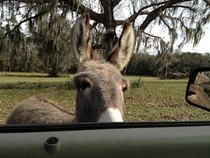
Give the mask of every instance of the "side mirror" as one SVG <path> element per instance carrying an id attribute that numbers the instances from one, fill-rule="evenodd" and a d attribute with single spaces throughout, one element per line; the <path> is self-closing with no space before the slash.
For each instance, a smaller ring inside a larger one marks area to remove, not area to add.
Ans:
<path id="1" fill-rule="evenodd" d="M 210 67 L 206 67 L 208 68 L 200 68 L 196 69 L 191 73 L 188 84 L 186 92 L 186 100 L 188 103 L 200 108 L 204 109 L 208 111 L 210 111 Z"/>

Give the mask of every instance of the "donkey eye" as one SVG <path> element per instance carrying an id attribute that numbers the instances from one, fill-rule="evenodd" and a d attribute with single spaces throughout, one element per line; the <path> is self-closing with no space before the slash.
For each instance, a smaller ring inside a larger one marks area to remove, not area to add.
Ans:
<path id="1" fill-rule="evenodd" d="M 83 90 L 87 89 L 85 88 L 90 88 L 90 83 L 86 82 L 88 81 L 83 81 L 82 83 L 81 81 L 80 88 Z"/>

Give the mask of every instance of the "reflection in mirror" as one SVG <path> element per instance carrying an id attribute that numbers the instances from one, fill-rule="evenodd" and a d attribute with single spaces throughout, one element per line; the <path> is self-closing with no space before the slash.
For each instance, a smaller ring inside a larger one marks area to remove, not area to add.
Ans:
<path id="1" fill-rule="evenodd" d="M 196 76 L 194 84 L 202 84 L 209 83 L 210 79 L 207 75 L 209 75 L 209 72 L 198 72 Z"/>
<path id="2" fill-rule="evenodd" d="M 209 108 L 210 110 L 210 100 L 209 95 L 204 91 L 206 90 L 202 88 L 202 86 L 194 84 L 190 84 L 188 96 L 188 100 L 194 104 L 205 107 L 205 108 Z"/>
<path id="3" fill-rule="evenodd" d="M 85 13 L 78 19 L 72 29 L 71 38 L 71 48 L 76 60 L 78 61 L 79 67 L 77 74 L 74 77 L 74 84 L 77 90 L 75 118 L 73 114 L 65 109 L 44 98 L 31 97 L 21 102 L 11 113 L 7 120 L 7 124 L 32 124 L 55 123 L 85 122 L 122 122 L 124 117 L 125 110 L 123 93 L 129 86 L 129 81 L 125 77 L 121 75 L 120 71 L 127 65 L 130 60 L 131 54 L 133 53 L 135 37 L 132 25 L 128 22 L 124 22 L 122 33 L 117 44 L 105 60 L 93 60 L 94 56 L 90 42 L 90 26 L 89 22 L 90 18 L 88 13 Z"/>
<path id="4" fill-rule="evenodd" d="M 205 109 L 210 109 L 210 68 L 208 69 L 205 68 L 205 70 L 201 68 L 197 70 L 196 70 L 192 73 L 191 77 L 189 80 L 187 92 L 186 97 L 188 103 L 201 107 L 202 107 Z"/>

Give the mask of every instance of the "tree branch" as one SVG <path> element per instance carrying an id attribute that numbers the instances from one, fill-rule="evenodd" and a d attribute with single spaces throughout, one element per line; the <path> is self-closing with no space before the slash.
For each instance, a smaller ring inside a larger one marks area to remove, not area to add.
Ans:
<path id="1" fill-rule="evenodd" d="M 63 4 L 68 4 L 66 5 L 70 6 L 70 8 L 71 10 L 76 12 L 80 14 L 84 14 L 82 13 L 87 12 L 90 14 L 90 18 L 95 21 L 97 21 L 104 24 L 105 23 L 104 19 L 104 15 L 103 14 L 99 14 L 88 8 L 81 4 L 79 4 L 77 0 L 61 0 L 60 1 L 65 3 Z"/>
<path id="2" fill-rule="evenodd" d="M 172 1 L 167 1 L 167 3 L 163 6 L 161 6 L 155 9 L 151 12 L 149 14 L 144 21 L 140 27 L 141 30 L 145 30 L 145 29 L 151 22 L 152 21 L 158 16 L 159 16 L 159 14 L 168 8 L 174 7 L 172 6 L 175 4 L 189 1 L 193 1 L 191 0 L 172 0 L 174 1 L 170 0 Z"/>
<path id="3" fill-rule="evenodd" d="M 68 5 L 72 11 L 77 12 L 79 14 L 83 14 L 85 12 L 89 12 L 90 16 L 90 17 L 92 20 L 100 22 L 104 24 L 105 23 L 104 19 L 104 15 L 103 14 L 99 14 L 88 8 L 83 5 L 77 0 L 59 0 L 60 5 L 61 4 Z M 39 3 L 52 3 L 52 0 L 16 0 L 14 1 L 25 3 L 32 3 L 30 4 Z M 0 0 L 3 2 L 10 1 L 8 0 Z"/>
<path id="4" fill-rule="evenodd" d="M 160 16 L 161 21 L 168 27 L 169 31 L 171 31 L 172 30 L 168 23 L 164 20 L 162 16 Z"/>
<path id="5" fill-rule="evenodd" d="M 180 22 L 181 26 L 182 26 L 186 29 L 188 29 L 184 22 L 178 18 L 174 17 L 163 16 L 171 20 L 175 20 Z M 160 16 L 161 20 L 164 21 L 162 16 Z"/>
<path id="6" fill-rule="evenodd" d="M 140 15 L 142 11 L 153 6 L 156 6 L 161 5 L 166 3 L 168 2 L 162 2 L 154 4 L 153 4 L 143 7 L 136 13 L 130 16 L 127 20 L 131 22 L 135 21 L 136 18 Z"/>
<path id="7" fill-rule="evenodd" d="M 16 0 L 14 1 L 25 3 L 32 3 L 30 4 L 39 3 L 48 3 L 53 1 L 50 0 Z M 1 2 L 5 2 L 10 0 L 1 0 Z"/>
<path id="8" fill-rule="evenodd" d="M 136 20 L 131 21 L 133 20 L 130 21 L 129 18 L 126 20 L 116 20 L 116 26 L 123 25 L 124 22 L 127 21 L 132 22 Z M 147 11 L 143 11 L 139 14 L 138 13 L 138 17 L 140 15 L 148 15 L 150 13 Z"/>
<path id="9" fill-rule="evenodd" d="M 98 22 L 96 20 L 91 26 L 91 30 L 97 26 L 98 24 Z"/>
<path id="10" fill-rule="evenodd" d="M 103 23 L 107 30 L 108 29 L 111 28 L 109 27 L 113 28 L 115 24 L 115 22 L 113 12 L 113 7 L 114 9 L 113 4 L 114 2 L 111 0 L 100 0 L 102 7 L 103 5 L 104 11 L 104 15 L 103 19 L 106 21 Z"/>
<path id="11" fill-rule="evenodd" d="M 18 27 L 19 29 L 20 25 L 27 21 L 32 20 L 30 19 L 34 19 L 47 13 L 49 12 L 46 10 L 45 10 L 39 13 L 34 16 L 27 18 L 26 19 L 21 21 L 16 25 L 15 26 L 12 30 L 8 31 L 4 34 L 5 35 L 0 38 L 5 38 L 9 33 L 14 32 Z"/>
<path id="12" fill-rule="evenodd" d="M 104 45 L 105 44 L 100 44 L 96 45 L 93 45 L 92 48 L 93 50 L 102 49 L 103 49 Z"/>
<path id="13" fill-rule="evenodd" d="M 169 7 L 172 8 L 184 8 L 189 10 L 193 12 L 195 12 L 195 11 L 192 7 L 180 5 L 176 5 Z"/>
<path id="14" fill-rule="evenodd" d="M 122 0 L 113 0 L 113 8 L 117 6 L 121 1 Z"/>
<path id="15" fill-rule="evenodd" d="M 144 31 L 142 32 L 148 36 L 150 36 L 154 38 L 163 39 L 161 37 L 150 34 Z"/>
<path id="16" fill-rule="evenodd" d="M 208 0 L 203 0 L 206 4 L 210 6 L 210 1 Z"/>

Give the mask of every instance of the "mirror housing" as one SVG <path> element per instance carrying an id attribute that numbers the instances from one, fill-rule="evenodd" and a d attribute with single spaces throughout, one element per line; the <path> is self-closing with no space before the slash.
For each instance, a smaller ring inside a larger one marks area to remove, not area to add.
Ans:
<path id="1" fill-rule="evenodd" d="M 186 101 L 190 104 L 200 108 L 204 109 L 208 111 L 210 111 L 210 67 L 206 67 L 204 68 L 198 68 L 193 71 L 190 76 L 187 87 L 186 92 Z"/>

